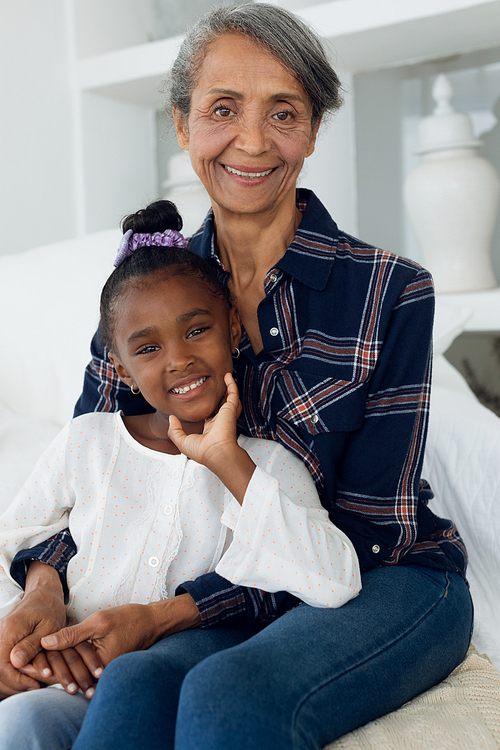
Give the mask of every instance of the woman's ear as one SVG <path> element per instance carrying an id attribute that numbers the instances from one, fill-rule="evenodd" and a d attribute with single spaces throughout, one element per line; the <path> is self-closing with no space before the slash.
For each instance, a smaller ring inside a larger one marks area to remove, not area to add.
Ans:
<path id="1" fill-rule="evenodd" d="M 187 119 L 183 113 L 177 108 L 173 106 L 173 116 L 176 134 L 178 142 L 180 146 L 184 150 L 189 151 L 189 137 L 187 125 Z"/>
<path id="2" fill-rule="evenodd" d="M 312 125 L 311 132 L 309 142 L 306 150 L 305 157 L 309 157 L 314 151 L 318 132 L 321 122 L 322 117 L 320 116 L 313 126 Z"/>
<path id="3" fill-rule="evenodd" d="M 121 381 L 125 383 L 129 387 L 136 387 L 136 384 L 128 373 L 115 354 L 111 351 L 108 351 L 108 356 L 113 365 L 116 372 Z"/>

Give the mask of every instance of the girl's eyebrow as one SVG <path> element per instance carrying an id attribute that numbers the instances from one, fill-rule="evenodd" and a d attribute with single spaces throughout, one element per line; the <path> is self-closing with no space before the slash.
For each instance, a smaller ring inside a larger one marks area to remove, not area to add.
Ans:
<path id="1" fill-rule="evenodd" d="M 158 334 L 159 330 L 158 326 L 149 326 L 132 333 L 127 340 L 127 344 L 131 344 L 140 339 L 149 337 Z M 210 315 L 210 311 L 202 308 L 196 308 L 188 312 L 182 314 L 176 317 L 176 323 L 185 323 L 198 316 Z"/>

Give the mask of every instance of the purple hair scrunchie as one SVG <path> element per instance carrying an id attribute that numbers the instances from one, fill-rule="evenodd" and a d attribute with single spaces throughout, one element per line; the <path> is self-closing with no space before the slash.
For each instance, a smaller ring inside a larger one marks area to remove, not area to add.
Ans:
<path id="1" fill-rule="evenodd" d="M 186 247 L 187 241 L 181 233 L 175 230 L 168 229 L 164 232 L 148 233 L 133 233 L 131 229 L 125 232 L 120 242 L 114 264 L 116 268 L 120 266 L 123 261 L 139 248 L 156 246 L 159 247 Z"/>

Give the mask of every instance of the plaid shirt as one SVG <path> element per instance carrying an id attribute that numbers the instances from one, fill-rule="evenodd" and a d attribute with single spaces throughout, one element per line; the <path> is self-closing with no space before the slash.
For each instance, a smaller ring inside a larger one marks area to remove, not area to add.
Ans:
<path id="1" fill-rule="evenodd" d="M 349 536 L 356 548 L 363 571 L 379 565 L 416 564 L 456 571 L 465 576 L 466 551 L 453 523 L 436 517 L 427 506 L 432 494 L 427 483 L 420 479 L 429 411 L 434 293 L 430 274 L 411 261 L 375 248 L 341 232 L 312 192 L 299 189 L 296 204 L 304 215 L 291 246 L 264 280 L 265 296 L 257 309 L 264 349 L 256 356 L 245 334 L 240 345 L 242 356 L 234 364 L 243 406 L 239 428 L 244 434 L 279 441 L 303 460 L 314 478 L 320 497 L 333 522 Z M 188 581 L 178 590 L 190 592 L 198 605 L 204 627 L 226 619 L 271 619 L 297 602 L 286 595 L 273 595 L 232 585 L 212 572 L 194 581 Z M 143 413 L 150 409 L 140 397 L 134 397 L 119 380 L 95 338 L 83 392 L 74 413 L 123 409 L 125 413 Z M 189 249 L 218 263 L 212 213 L 190 241 Z"/>

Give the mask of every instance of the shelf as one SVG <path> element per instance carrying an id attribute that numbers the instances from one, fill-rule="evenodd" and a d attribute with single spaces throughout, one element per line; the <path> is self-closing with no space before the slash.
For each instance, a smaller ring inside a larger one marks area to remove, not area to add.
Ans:
<path id="1" fill-rule="evenodd" d="M 467 308 L 473 312 L 465 326 L 465 330 L 470 331 L 500 331 L 500 287 L 495 288 L 478 292 L 469 292 L 437 295 L 444 301 L 462 308 Z"/>
<path id="2" fill-rule="evenodd" d="M 311 24 L 333 47 L 338 67 L 354 73 L 358 72 L 440 58 L 480 49 L 498 46 L 500 38 L 500 0 L 423 0 L 419 3 L 389 0 L 332 0 L 296 11 L 298 15 Z M 182 40 L 181 35 L 85 59 L 78 61 L 78 75 L 79 87 L 82 92 L 89 91 L 125 101 L 156 108 L 162 106 L 163 98 L 159 89 L 167 71 L 174 60 Z"/>

